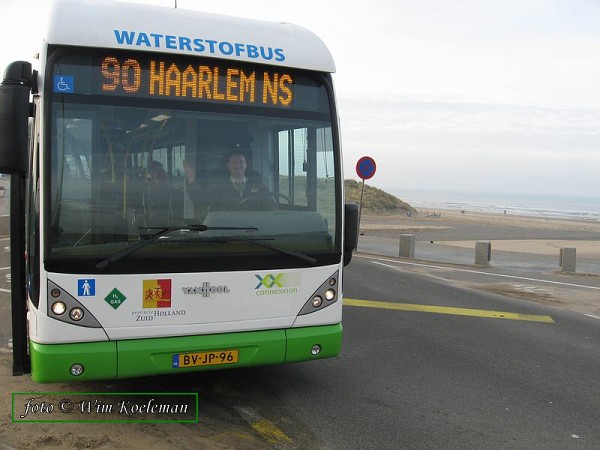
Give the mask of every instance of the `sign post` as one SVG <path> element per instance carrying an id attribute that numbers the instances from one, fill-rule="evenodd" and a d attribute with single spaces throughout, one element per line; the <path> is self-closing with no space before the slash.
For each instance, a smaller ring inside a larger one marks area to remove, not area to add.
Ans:
<path id="1" fill-rule="evenodd" d="M 362 212 L 363 195 L 364 193 L 365 180 L 373 177 L 376 171 L 376 164 L 373 158 L 366 156 L 362 156 L 358 161 L 356 165 L 356 174 L 362 179 L 361 196 L 360 194 L 359 210 L 358 225 L 359 229 L 357 231 L 360 236 L 360 223 Z"/>

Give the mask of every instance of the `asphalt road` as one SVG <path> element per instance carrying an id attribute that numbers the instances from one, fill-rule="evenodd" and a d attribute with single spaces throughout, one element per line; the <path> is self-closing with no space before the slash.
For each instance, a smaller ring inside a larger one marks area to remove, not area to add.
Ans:
<path id="1" fill-rule="evenodd" d="M 200 424 L 186 426 L 186 432 L 202 435 L 217 448 L 398 449 L 600 449 L 600 320 L 575 312 L 546 306 L 521 299 L 483 292 L 469 287 L 477 273 L 446 271 L 448 281 L 432 268 L 407 266 L 393 260 L 357 255 L 345 273 L 344 347 L 340 357 L 324 361 L 177 376 L 153 377 L 107 383 L 89 383 L 83 390 L 98 392 L 108 388 L 115 392 L 154 391 L 200 393 Z M 9 316 L 0 314 L 0 330 L 6 330 Z M 2 305 L 10 296 L 0 290 Z M 51 389 L 65 389 L 60 384 Z M 165 439 L 170 439 L 168 426 Z"/>
<path id="2" fill-rule="evenodd" d="M 452 286 L 423 274 L 411 274 L 388 263 L 385 267 L 371 259 L 356 258 L 348 269 L 345 289 L 347 298 L 375 301 L 378 307 L 350 306 L 345 307 L 345 337 L 343 354 L 335 360 L 226 373 L 227 381 L 235 390 L 260 399 L 262 411 L 275 413 L 271 417 L 292 440 L 310 444 L 306 448 L 355 449 L 535 449 L 600 449 L 600 329 L 598 320 L 579 314 Z M 389 309 L 390 305 L 434 305 L 432 312 Z M 487 311 L 515 313 L 519 320 L 484 317 Z M 472 315 L 456 315 L 444 308 L 461 308 L 460 312 Z"/>
<path id="3" fill-rule="evenodd" d="M 345 308 L 346 353 L 351 381 L 355 388 L 354 396 L 349 389 L 344 395 L 356 401 L 351 410 L 361 412 L 348 419 L 349 423 L 360 423 L 363 434 L 350 426 L 340 434 L 333 447 L 356 448 L 353 443 L 360 443 L 360 448 L 500 448 L 547 449 L 600 448 L 600 380 L 600 321 L 582 315 L 450 285 L 445 281 L 425 275 L 407 273 L 403 266 L 386 261 L 383 266 L 372 259 L 355 258 L 350 268 L 346 296 L 352 298 L 518 313 L 525 316 L 551 316 L 554 323 L 445 314 L 350 307 Z"/>

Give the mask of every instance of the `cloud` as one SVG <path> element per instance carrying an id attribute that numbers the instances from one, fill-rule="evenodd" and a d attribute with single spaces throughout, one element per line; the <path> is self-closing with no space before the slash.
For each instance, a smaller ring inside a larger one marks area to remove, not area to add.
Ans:
<path id="1" fill-rule="evenodd" d="M 305 8 L 272 0 L 200 3 L 195 0 L 177 0 L 179 7 L 264 20 L 293 22 L 314 31 L 330 49 L 338 67 L 334 79 L 337 88 L 347 175 L 352 177 L 357 158 L 369 154 L 380 163 L 374 183 L 420 186 L 436 185 L 443 188 L 475 185 L 476 189 L 562 191 L 566 189 L 597 192 L 600 167 L 600 89 L 596 88 L 600 77 L 600 28 L 600 2 L 594 0 L 463 0 L 456 2 L 444 0 L 355 0 L 322 2 Z M 7 18 L 0 29 L 0 66 L 4 67 L 12 60 L 27 59 L 40 50 L 46 0 L 0 1 L 0 17 Z M 174 0 L 134 0 L 173 7 Z"/>
<path id="2" fill-rule="evenodd" d="M 357 178 L 353 171 L 354 165 L 359 156 L 368 155 L 381 163 L 373 182 L 383 185 L 457 190 L 474 188 L 486 190 L 534 191 L 562 193 L 566 190 L 589 193 L 600 175 L 600 110 L 583 108 L 559 109 L 506 104 L 464 103 L 453 101 L 426 101 L 415 98 L 392 98 L 351 96 L 339 98 L 346 171 L 347 176 Z"/>
<path id="3" fill-rule="evenodd" d="M 452 135 L 458 136 L 465 135 L 492 136 L 496 135 L 530 137 L 535 136 L 561 139 L 567 137 L 597 140 L 600 134 L 600 109 L 582 108 L 554 108 L 492 103 L 469 103 L 442 100 L 434 101 L 407 97 L 403 98 L 366 96 L 341 96 L 339 100 L 341 117 L 346 132 L 375 132 L 375 136 L 379 133 L 387 131 L 412 134 L 418 133 Z"/>

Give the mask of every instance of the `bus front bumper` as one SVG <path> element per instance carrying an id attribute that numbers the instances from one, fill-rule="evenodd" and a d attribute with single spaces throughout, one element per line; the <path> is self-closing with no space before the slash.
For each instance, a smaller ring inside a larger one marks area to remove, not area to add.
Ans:
<path id="1" fill-rule="evenodd" d="M 341 350 L 342 334 L 342 324 L 285 329 L 208 335 L 97 342 L 58 344 L 42 344 L 30 341 L 30 350 L 33 381 L 43 383 L 115 379 L 206 370 L 211 370 L 304 361 L 337 356 Z M 185 356 L 187 361 L 193 360 L 199 364 L 185 367 L 179 363 Z M 202 359 L 208 360 L 209 355 L 222 356 L 207 364 L 202 364 Z"/>

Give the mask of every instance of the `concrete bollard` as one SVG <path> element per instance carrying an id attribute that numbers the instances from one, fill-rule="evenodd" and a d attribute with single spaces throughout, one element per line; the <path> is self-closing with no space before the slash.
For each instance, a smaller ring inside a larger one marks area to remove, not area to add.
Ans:
<path id="1" fill-rule="evenodd" d="M 475 251 L 475 265 L 479 266 L 488 267 L 491 260 L 491 242 L 487 241 L 477 241 Z"/>
<path id="2" fill-rule="evenodd" d="M 576 270 L 576 248 L 570 247 L 560 248 L 559 264 L 562 269 L 562 272 L 570 272 L 574 273 Z"/>
<path id="3" fill-rule="evenodd" d="M 415 235 L 411 234 L 400 234 L 399 251 L 399 257 L 402 257 L 414 259 L 415 251 Z"/>

